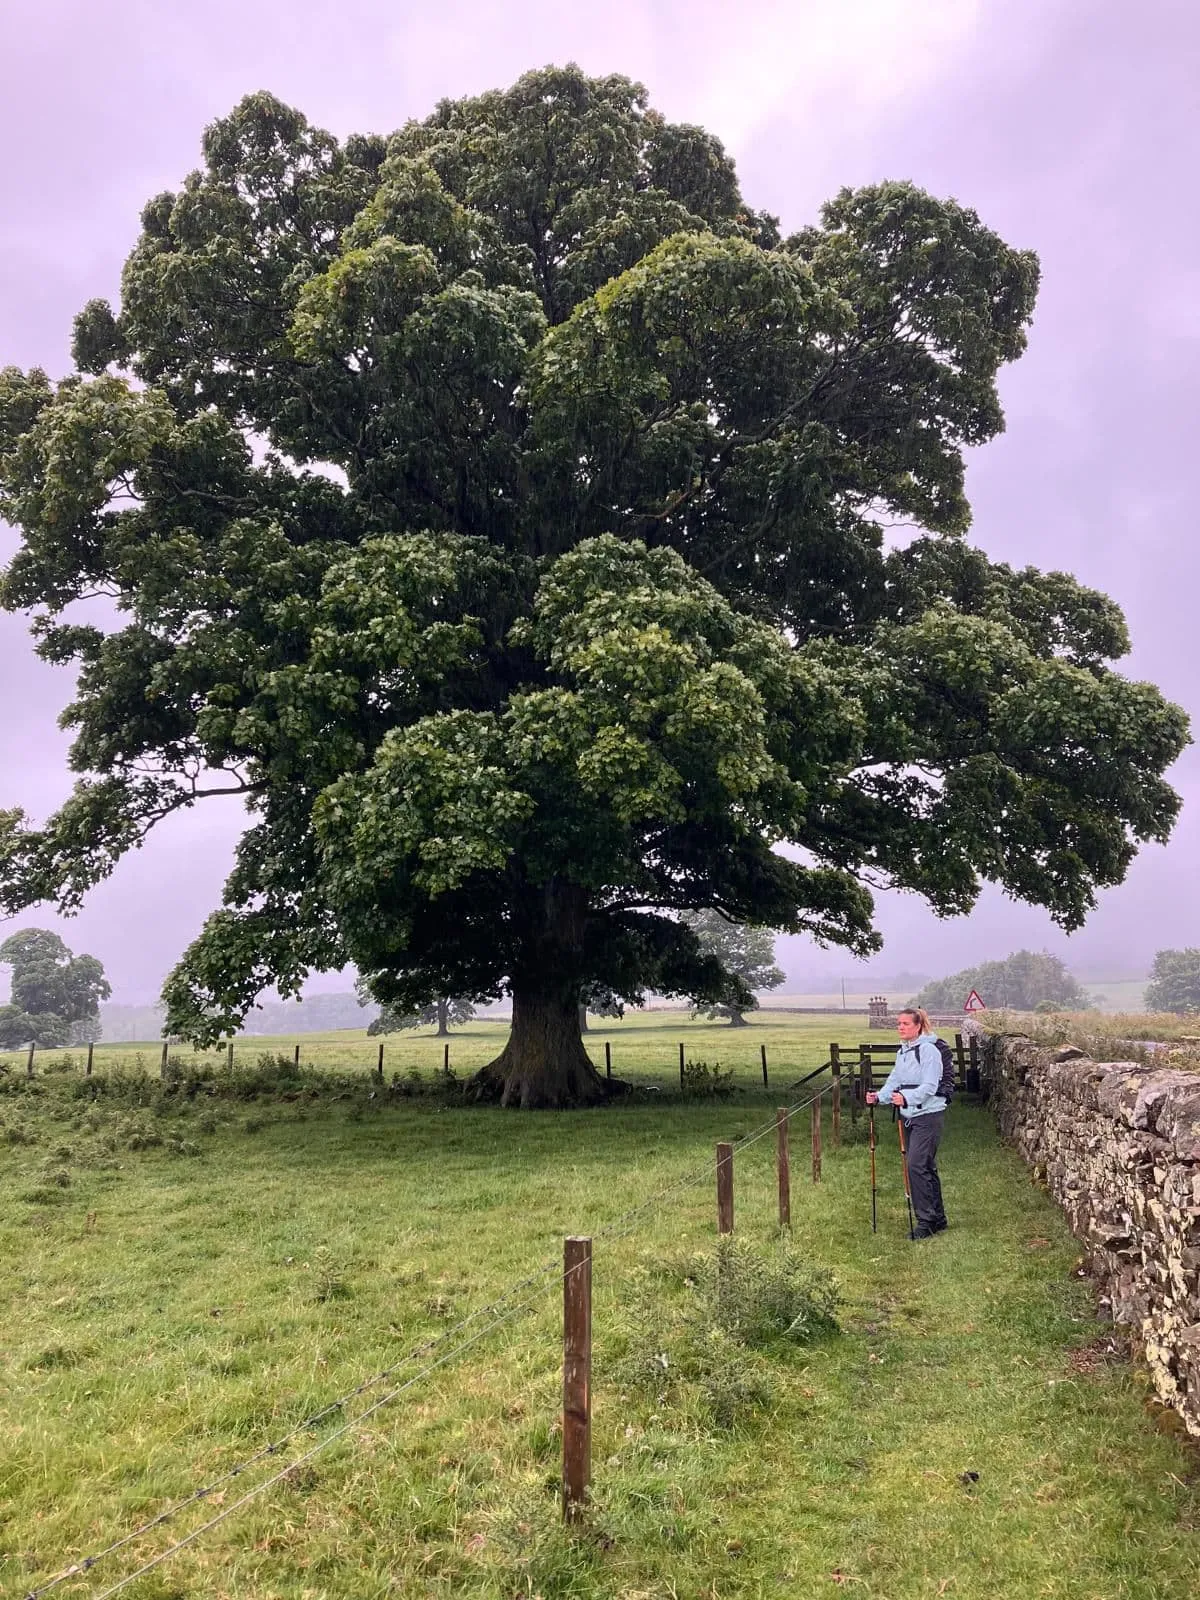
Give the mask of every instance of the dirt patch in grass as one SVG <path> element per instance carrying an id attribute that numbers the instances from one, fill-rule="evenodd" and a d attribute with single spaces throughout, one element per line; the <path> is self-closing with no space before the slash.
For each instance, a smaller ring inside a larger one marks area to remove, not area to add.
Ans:
<path id="1" fill-rule="evenodd" d="M 1073 1376 L 1089 1376 L 1104 1372 L 1111 1368 L 1129 1362 L 1131 1353 L 1130 1342 L 1123 1330 L 1107 1329 L 1089 1342 L 1070 1351 L 1066 1363 L 1066 1371 Z"/>

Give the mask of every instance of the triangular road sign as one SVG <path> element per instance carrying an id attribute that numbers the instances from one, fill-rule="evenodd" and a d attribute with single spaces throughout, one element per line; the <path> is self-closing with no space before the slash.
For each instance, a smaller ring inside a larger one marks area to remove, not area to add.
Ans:
<path id="1" fill-rule="evenodd" d="M 963 1006 L 963 1012 L 968 1013 L 986 1009 L 985 1003 L 976 989 L 972 988 Z"/>

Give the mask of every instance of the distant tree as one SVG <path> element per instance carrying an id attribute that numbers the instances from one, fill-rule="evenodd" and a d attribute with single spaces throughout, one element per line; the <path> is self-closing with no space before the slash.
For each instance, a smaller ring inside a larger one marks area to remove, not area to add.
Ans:
<path id="1" fill-rule="evenodd" d="M 14 933 L 0 945 L 0 965 L 9 965 L 12 971 L 10 1004 L 0 1009 L 0 1043 L 9 1048 L 28 1042 L 52 1047 L 100 1036 L 99 1005 L 112 994 L 101 964 L 93 955 L 74 956 L 59 936 L 48 930 L 29 928 Z"/>
<path id="2" fill-rule="evenodd" d="M 758 1008 L 759 1003 L 753 991 L 775 988 L 784 981 L 785 974 L 774 964 L 774 937 L 770 930 L 731 922 L 710 908 L 687 918 L 697 936 L 701 951 L 718 962 L 725 979 L 719 999 L 703 1004 L 708 997 L 696 997 L 696 1007 L 711 1018 L 727 1017 L 732 1026 L 746 1026 L 744 1012 Z"/>
<path id="3" fill-rule="evenodd" d="M 1150 981 L 1145 991 L 1144 1003 L 1147 1010 L 1188 1014 L 1200 1011 L 1200 948 L 1189 947 L 1182 949 L 1165 949 L 1157 952 L 1152 967 Z"/>
<path id="4" fill-rule="evenodd" d="M 917 1003 L 930 1010 L 948 1012 L 960 1011 L 971 990 L 976 989 L 988 1007 L 1030 1011 L 1047 1008 L 1058 1010 L 1084 1010 L 1092 1007 L 1090 998 L 1060 959 L 1047 953 L 1021 950 L 1003 960 L 984 963 L 927 984 L 918 994 Z"/>
<path id="5" fill-rule="evenodd" d="M 41 1047 L 54 1048 L 70 1043 L 72 1029 L 60 1018 L 52 1015 L 28 1013 L 10 1004 L 0 1008 L 0 1049 L 13 1050 L 34 1042 Z"/>
<path id="6" fill-rule="evenodd" d="M 368 1027 L 368 1035 L 413 1029 L 437 1024 L 437 1037 L 447 1037 L 451 1026 L 462 1026 L 475 1016 L 475 1006 L 468 1000 L 450 997 L 441 997 L 418 1009 L 404 1011 L 385 1005 L 378 1016 Z"/>

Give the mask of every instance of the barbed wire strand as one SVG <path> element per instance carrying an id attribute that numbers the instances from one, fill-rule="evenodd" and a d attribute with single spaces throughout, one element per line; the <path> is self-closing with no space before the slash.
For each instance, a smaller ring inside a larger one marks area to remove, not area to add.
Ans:
<path id="1" fill-rule="evenodd" d="M 232 1504 L 132 1572 L 127 1574 L 96 1596 L 93 1600 L 106 1600 L 151 1571 L 230 1517 L 260 1495 L 287 1477 L 331 1444 L 360 1427 L 363 1423 L 432 1373 L 484 1338 L 502 1323 L 515 1317 L 539 1301 L 542 1295 L 535 1295 L 522 1303 L 511 1307 L 452 1349 L 374 1402 L 362 1412 L 329 1434 L 276 1473 L 248 1491 Z M 578 1267 L 573 1267 L 560 1274 L 564 1281 Z"/>
<path id="2" fill-rule="evenodd" d="M 540 1295 L 495 1316 L 517 1294 L 548 1277 L 564 1282 L 566 1274 L 555 1257 L 512 1285 L 499 1296 L 326 1405 L 251 1456 L 90 1557 L 74 1563 L 27 1593 L 23 1600 L 38 1600 L 69 1579 L 82 1575 L 144 1535 L 171 1520 L 192 1505 L 208 1499 L 223 1486 L 279 1452 L 290 1441 L 410 1364 L 434 1351 L 482 1317 L 492 1317 L 485 1327 L 393 1390 L 251 1490 L 223 1512 L 171 1546 L 148 1565 L 121 1580 L 95 1599 L 102 1600 L 190 1543 L 324 1448 L 356 1427 L 382 1407 L 478 1341 L 510 1317 L 528 1308 Z M 658 1190 L 653 1195 L 592 1234 L 593 1240 L 615 1240 L 629 1235 L 641 1214 L 681 1188 L 689 1187 L 711 1175 L 711 1161 L 707 1161 Z M 778 1115 L 731 1143 L 735 1152 L 752 1146 L 777 1128 Z M 807 1108 L 830 1088 L 824 1084 L 802 1100 L 784 1109 L 789 1117 Z"/>

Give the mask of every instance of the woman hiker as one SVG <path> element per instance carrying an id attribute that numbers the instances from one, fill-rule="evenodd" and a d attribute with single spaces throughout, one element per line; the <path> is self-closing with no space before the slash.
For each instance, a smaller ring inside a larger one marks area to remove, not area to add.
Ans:
<path id="1" fill-rule="evenodd" d="M 943 1061 L 927 1013 L 919 1008 L 906 1008 L 897 1014 L 897 1031 L 901 1042 L 895 1065 L 878 1093 L 867 1093 L 867 1104 L 890 1103 L 899 1109 L 906 1135 L 908 1181 L 916 1222 L 908 1237 L 915 1240 L 931 1237 L 947 1228 L 936 1158 L 947 1102 L 938 1092 L 943 1072 Z"/>

